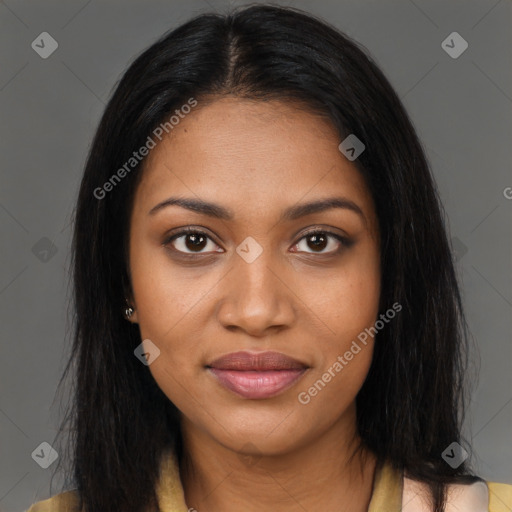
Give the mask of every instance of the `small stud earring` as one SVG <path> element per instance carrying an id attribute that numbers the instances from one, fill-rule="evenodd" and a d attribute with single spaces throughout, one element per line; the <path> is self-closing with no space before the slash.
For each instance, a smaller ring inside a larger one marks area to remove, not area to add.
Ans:
<path id="1" fill-rule="evenodd" d="M 125 310 L 125 317 L 128 319 L 132 316 L 135 310 L 129 305 L 127 301 L 126 300 L 127 307 Z"/>

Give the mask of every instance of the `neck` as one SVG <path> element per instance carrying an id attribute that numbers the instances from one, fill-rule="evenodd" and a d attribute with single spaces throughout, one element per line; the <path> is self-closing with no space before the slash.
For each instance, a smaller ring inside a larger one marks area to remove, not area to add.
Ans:
<path id="1" fill-rule="evenodd" d="M 252 455 L 238 453 L 216 442 L 204 432 L 197 430 L 184 419 L 182 427 L 185 457 L 182 462 L 180 470 L 187 506 L 201 512 L 260 512 L 265 509 L 277 512 L 288 512 L 300 510 L 329 510 L 357 512 L 367 512 L 372 493 L 376 459 L 372 453 L 364 449 L 356 450 L 361 440 L 355 433 L 355 427 L 349 434 L 344 424 L 334 426 L 313 441 L 309 440 L 295 449 L 278 455 L 259 453 Z"/>

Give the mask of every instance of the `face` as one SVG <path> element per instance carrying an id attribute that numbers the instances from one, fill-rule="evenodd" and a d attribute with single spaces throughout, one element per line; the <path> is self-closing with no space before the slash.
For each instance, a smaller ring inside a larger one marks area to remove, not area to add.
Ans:
<path id="1" fill-rule="evenodd" d="M 136 194 L 130 222 L 130 269 L 135 313 L 130 320 L 139 324 L 142 341 L 149 339 L 161 352 L 148 367 L 160 388 L 181 412 L 183 428 L 198 432 L 206 439 L 239 452 L 249 440 L 261 453 L 278 454 L 304 446 L 329 431 L 355 425 L 355 398 L 367 375 L 373 352 L 373 338 L 361 334 L 377 320 L 380 289 L 379 239 L 373 200 L 358 169 L 337 149 L 341 141 L 329 122 L 288 103 L 222 98 L 191 111 L 149 154 Z M 168 199 L 188 200 L 180 205 Z"/>

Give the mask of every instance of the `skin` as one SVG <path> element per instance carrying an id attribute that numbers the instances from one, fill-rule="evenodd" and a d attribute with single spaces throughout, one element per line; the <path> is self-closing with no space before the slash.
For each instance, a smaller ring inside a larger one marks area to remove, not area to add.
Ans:
<path id="1" fill-rule="evenodd" d="M 376 457 L 364 450 L 349 459 L 358 443 L 355 398 L 367 375 L 373 352 L 373 339 L 306 405 L 299 403 L 298 394 L 309 389 L 350 347 L 353 340 L 377 320 L 380 291 L 379 239 L 374 202 L 359 171 L 339 150 L 340 137 L 328 121 L 288 102 L 258 102 L 226 97 L 196 107 L 150 153 L 136 194 L 130 224 L 130 271 L 132 283 L 131 303 L 136 310 L 130 321 L 140 324 L 141 339 L 151 339 L 161 353 L 148 367 L 160 388 L 181 412 L 181 424 L 187 457 L 180 469 L 187 505 L 201 512 L 339 510 L 366 511 L 370 502 Z M 223 355 L 240 350 L 281 352 L 310 366 L 293 387 L 270 399 L 246 399 L 226 389 L 204 368 L 206 364 Z M 345 208 L 333 208 L 292 220 L 280 221 L 281 212 L 288 207 L 328 197 L 342 197 L 355 203 L 363 214 Z M 222 220 L 172 204 L 151 215 L 147 212 L 172 195 L 214 202 L 232 211 L 234 220 Z M 196 250 L 187 235 L 163 245 L 167 238 L 187 225 L 202 229 L 210 237 Z M 250 235 L 264 251 L 250 264 L 240 257 L 235 249 Z M 331 236 L 319 249 L 306 234 L 315 228 L 342 235 L 353 242 L 347 247 Z M 180 251 L 197 255 L 194 264 L 179 256 Z"/>

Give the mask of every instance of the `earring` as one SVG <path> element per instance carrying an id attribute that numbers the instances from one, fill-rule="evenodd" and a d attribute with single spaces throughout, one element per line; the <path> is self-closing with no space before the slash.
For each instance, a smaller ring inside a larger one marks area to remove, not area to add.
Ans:
<path id="1" fill-rule="evenodd" d="M 124 313 L 126 318 L 129 319 L 133 314 L 135 310 L 128 304 L 128 301 L 126 301 L 127 308 L 126 308 Z"/>

